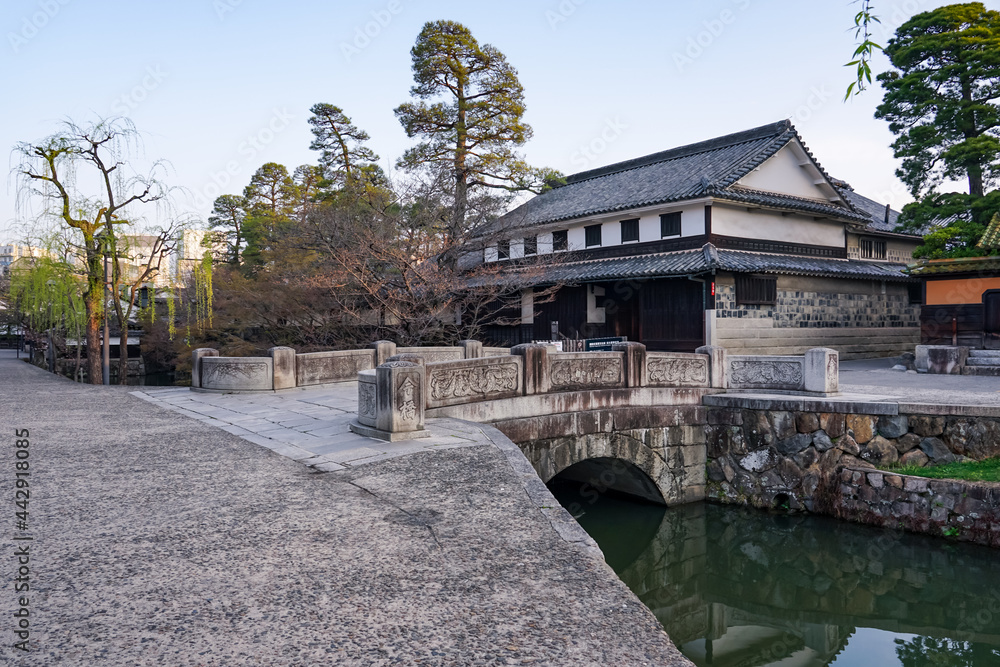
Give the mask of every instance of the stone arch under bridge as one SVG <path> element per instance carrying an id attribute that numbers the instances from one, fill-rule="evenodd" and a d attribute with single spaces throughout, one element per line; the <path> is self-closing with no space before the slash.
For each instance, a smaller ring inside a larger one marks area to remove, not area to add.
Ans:
<path id="1" fill-rule="evenodd" d="M 705 499 L 706 453 L 704 428 L 695 413 L 701 410 L 688 408 L 643 417 L 628 409 L 561 415 L 561 419 L 530 418 L 502 421 L 493 424 L 520 447 L 540 478 L 547 483 L 560 475 L 579 482 L 588 483 L 599 490 L 611 489 L 653 502 L 674 505 Z M 652 425 L 639 425 L 644 421 Z"/>

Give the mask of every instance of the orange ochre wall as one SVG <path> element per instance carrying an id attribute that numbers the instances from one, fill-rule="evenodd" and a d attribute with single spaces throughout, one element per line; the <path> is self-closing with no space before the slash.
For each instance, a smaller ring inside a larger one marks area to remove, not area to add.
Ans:
<path id="1" fill-rule="evenodd" d="M 1000 276 L 990 278 L 971 278 L 948 280 L 926 280 L 926 305 L 942 305 L 981 304 L 983 292 L 993 289 L 1000 289 Z"/>

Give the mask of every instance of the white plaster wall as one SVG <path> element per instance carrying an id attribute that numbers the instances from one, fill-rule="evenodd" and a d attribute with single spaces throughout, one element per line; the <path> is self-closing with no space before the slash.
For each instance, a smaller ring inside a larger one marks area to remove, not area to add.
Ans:
<path id="1" fill-rule="evenodd" d="M 523 290 L 521 296 L 521 324 L 534 324 L 534 300 L 533 289 L 529 289 Z"/>
<path id="2" fill-rule="evenodd" d="M 585 223 L 568 229 L 568 242 L 569 250 L 578 250 L 586 248 L 585 241 L 585 234 L 584 229 Z"/>
<path id="3" fill-rule="evenodd" d="M 713 207 L 712 232 L 719 235 L 824 246 L 844 248 L 845 236 L 845 228 L 843 223 L 824 220 L 816 221 L 804 216 L 796 215 L 783 216 L 777 213 L 764 212 L 757 210 L 750 212 L 745 208 L 736 208 L 717 204 Z"/>
<path id="4" fill-rule="evenodd" d="M 538 235 L 538 254 L 548 254 L 553 252 L 553 236 L 551 232 Z"/>
<path id="5" fill-rule="evenodd" d="M 814 177 L 800 165 L 800 159 L 790 147 L 786 146 L 736 183 L 749 188 L 787 194 L 795 196 L 829 202 L 829 197 L 816 185 Z"/>
<path id="6" fill-rule="evenodd" d="M 523 237 L 519 237 L 510 241 L 510 255 L 512 259 L 523 258 L 524 256 L 523 249 L 524 251 Z"/>
<path id="7" fill-rule="evenodd" d="M 606 312 L 604 307 L 597 304 L 602 302 L 605 295 L 605 289 L 602 287 L 588 286 L 587 291 L 587 324 L 604 324 L 606 321 Z"/>

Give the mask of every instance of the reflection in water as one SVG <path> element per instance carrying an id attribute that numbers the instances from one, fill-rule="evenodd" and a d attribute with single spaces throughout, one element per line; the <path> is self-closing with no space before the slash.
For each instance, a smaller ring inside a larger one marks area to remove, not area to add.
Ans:
<path id="1" fill-rule="evenodd" d="M 815 516 L 770 514 L 726 506 L 697 504 L 667 509 L 614 498 L 582 498 L 578 487 L 556 482 L 551 490 L 565 507 L 573 507 L 581 525 L 593 536 L 620 577 L 654 613 L 683 653 L 699 666 L 753 667 L 769 665 L 796 666 L 1000 666 L 1000 553 L 989 548 L 870 528 Z"/>

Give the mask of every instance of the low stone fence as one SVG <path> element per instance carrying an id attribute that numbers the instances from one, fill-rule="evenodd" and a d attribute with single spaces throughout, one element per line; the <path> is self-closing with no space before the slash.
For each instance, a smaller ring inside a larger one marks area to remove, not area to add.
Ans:
<path id="1" fill-rule="evenodd" d="M 481 342 L 469 340 L 454 347 L 398 347 L 391 341 L 377 341 L 368 349 L 317 352 L 297 354 L 293 348 L 281 347 L 270 348 L 267 357 L 220 357 L 217 350 L 206 348 L 194 350 L 192 356 L 192 388 L 212 391 L 235 392 L 269 391 L 357 380 L 359 372 L 372 369 L 398 355 L 416 355 L 426 362 L 472 359 L 510 354 L 507 348 L 484 348 Z"/>
<path id="2" fill-rule="evenodd" d="M 831 394 L 839 391 L 839 355 L 834 349 L 816 348 L 807 351 L 804 356 L 729 356 L 727 364 L 728 388 L 736 390 L 805 392 L 820 394 Z"/>

